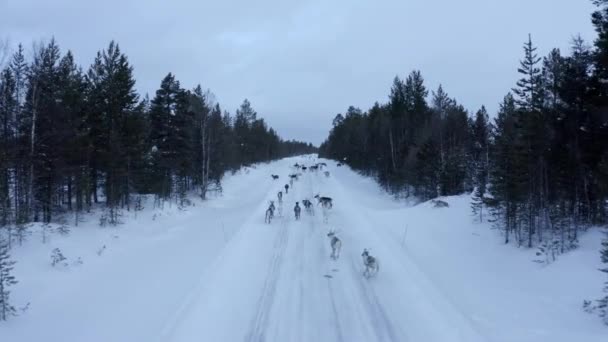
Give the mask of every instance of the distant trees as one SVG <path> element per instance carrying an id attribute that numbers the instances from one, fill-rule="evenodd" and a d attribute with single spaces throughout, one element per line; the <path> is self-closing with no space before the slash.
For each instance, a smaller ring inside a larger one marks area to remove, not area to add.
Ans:
<path id="1" fill-rule="evenodd" d="M 20 44 L 0 74 L 0 227 L 5 227 L 10 238 L 15 226 L 21 231 L 24 224 L 33 221 L 52 222 L 59 215 L 73 214 L 77 224 L 79 215 L 97 205 L 104 208 L 103 222 L 110 224 L 119 224 L 122 211 L 135 209 L 138 194 L 154 194 L 157 206 L 167 201 L 176 201 L 181 207 L 188 204 L 188 194 L 196 192 L 204 199 L 208 191 L 219 188 L 223 173 L 245 165 L 291 155 L 317 151 L 312 145 L 293 141 L 285 141 L 257 115 L 250 102 L 245 100 L 234 118 L 216 103 L 212 94 L 198 86 L 192 90 L 185 89 L 171 72 L 163 79 L 153 98 L 140 97 L 135 90 L 133 67 L 116 42 L 110 42 L 106 49 L 98 52 L 93 62 L 86 71 L 77 65 L 71 52 L 61 53 L 56 40 L 36 46 L 31 62 L 26 61 L 24 50 Z"/>
<path id="2" fill-rule="evenodd" d="M 550 248 L 555 255 L 577 246 L 579 232 L 592 225 L 607 224 L 608 213 L 608 0 L 594 0 L 600 9 L 591 16 L 598 35 L 594 50 L 578 36 L 573 38 L 569 55 L 564 55 L 556 48 L 543 58 L 539 57 L 530 35 L 524 45 L 524 53 L 518 69 L 520 79 L 502 101 L 497 114 L 492 121 L 483 106 L 473 117 L 439 86 L 427 104 L 427 91 L 419 71 L 412 72 L 404 81 L 395 76 L 386 105 L 376 103 L 366 112 L 350 107 L 345 115 L 336 115 L 328 138 L 320 147 L 320 155 L 348 163 L 353 168 L 376 178 L 385 189 L 399 196 L 414 196 L 420 200 L 473 191 L 471 207 L 476 220 L 482 221 L 485 215 L 503 232 L 505 243 L 515 242 L 519 246 Z"/>
<path id="3" fill-rule="evenodd" d="M 530 36 L 524 45 L 524 54 L 518 70 L 521 76 L 512 93 L 506 94 L 492 123 L 484 106 L 473 117 L 454 99 L 450 98 L 442 86 L 433 92 L 430 103 L 425 102 L 428 94 L 420 72 L 414 71 L 403 81 L 398 77 L 394 78 L 387 104 L 375 104 L 367 113 L 353 107 L 335 117 L 329 136 L 320 148 L 320 155 L 343 161 L 365 174 L 373 176 L 388 190 L 399 195 L 416 197 L 421 200 L 473 191 L 472 210 L 477 220 L 483 221 L 485 214 L 491 214 L 491 220 L 503 231 L 506 243 L 514 241 L 519 245 L 531 247 L 550 241 L 561 253 L 577 245 L 579 231 L 591 225 L 606 223 L 607 218 L 608 112 L 603 93 L 607 83 L 600 81 L 599 48 L 593 52 L 580 37 L 573 38 L 570 56 L 562 56 L 559 50 L 552 50 L 546 58 L 538 57 L 532 40 Z"/>
<path id="4" fill-rule="evenodd" d="M 367 113 L 351 106 L 344 115 L 338 114 L 333 122 L 333 127 L 328 138 L 320 148 L 321 155 L 343 161 L 364 173 L 375 177 L 384 188 L 396 194 L 413 195 L 421 199 L 429 199 L 438 196 L 455 194 L 472 188 L 472 179 L 466 171 L 471 128 L 466 110 L 454 100 L 450 98 L 441 86 L 433 93 L 432 104 L 428 104 L 426 100 L 428 93 L 420 71 L 414 71 L 403 82 L 398 76 L 394 79 L 387 104 L 383 105 L 376 103 Z"/>

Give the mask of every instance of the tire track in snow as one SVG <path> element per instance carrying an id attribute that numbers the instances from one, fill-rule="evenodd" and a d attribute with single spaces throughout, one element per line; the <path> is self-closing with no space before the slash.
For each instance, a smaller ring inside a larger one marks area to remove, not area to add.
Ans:
<path id="1" fill-rule="evenodd" d="M 353 278 L 353 283 L 356 283 L 362 300 L 361 302 L 367 307 L 370 319 L 373 328 L 378 341 L 403 341 L 403 339 L 398 338 L 394 328 L 388 317 L 389 317 L 382 305 L 381 305 L 375 292 L 369 284 L 366 284 L 367 281 L 373 281 L 373 279 L 363 279 L 363 275 L 361 275 L 362 279 L 356 279 L 355 275 L 360 274 L 359 267 L 354 257 L 350 259 Z"/>
<path id="2" fill-rule="evenodd" d="M 483 336 L 474 321 L 460 309 L 452 299 L 444 294 L 424 271 L 406 251 L 399 247 L 398 242 L 386 236 L 384 232 L 379 231 L 371 232 L 368 227 L 374 227 L 373 220 L 370 216 L 366 207 L 356 202 L 343 190 L 347 188 L 341 182 L 334 180 L 334 190 L 338 190 L 342 198 L 346 200 L 355 217 L 340 215 L 344 221 L 351 222 L 353 227 L 357 227 L 358 235 L 371 237 L 385 247 L 386 254 L 397 256 L 402 256 L 406 258 L 395 258 L 395 266 L 399 267 L 399 272 L 406 272 L 417 275 L 413 277 L 418 288 L 426 288 L 432 295 L 429 299 L 431 305 L 441 312 L 446 309 L 456 314 L 458 322 L 454 325 L 460 340 L 469 341 L 488 341 L 487 337 Z M 374 317 L 381 317 L 388 325 L 383 324 L 387 329 L 389 341 L 401 341 L 396 336 L 394 327 L 389 320 L 389 316 L 380 301 L 375 291 L 369 283 L 354 280 L 358 283 L 360 291 L 366 298 L 370 309 L 375 312 Z M 356 254 L 352 259 L 353 270 L 357 273 L 357 260 Z"/>
<path id="3" fill-rule="evenodd" d="M 252 342 L 262 342 L 266 341 L 266 332 L 273 303 L 280 271 L 284 258 L 285 251 L 287 247 L 288 237 L 287 222 L 285 218 L 281 218 L 281 222 L 280 231 L 273 246 L 275 252 L 270 263 L 270 267 L 265 279 L 261 294 L 257 302 L 257 309 L 251 323 L 251 327 L 245 338 L 245 341 Z"/>
<path id="4" fill-rule="evenodd" d="M 367 283 L 374 279 L 365 279 L 360 270 L 360 261 L 355 252 L 348 255 L 350 263 L 350 272 L 345 272 L 349 273 L 350 277 L 347 282 L 354 285 L 353 290 L 358 300 L 364 307 L 367 318 L 367 322 L 371 323 L 371 327 L 376 341 L 388 342 L 397 341 L 401 342 L 405 340 L 401 338 L 404 334 L 398 328 L 396 329 L 390 319 L 388 314 L 383 306 L 380 302 L 372 286 Z M 340 208 L 334 208 L 335 212 L 333 214 L 335 221 L 343 223 L 353 220 L 341 212 Z M 346 207 L 354 208 L 352 200 L 348 200 Z M 325 184 L 326 179 L 322 178 L 320 184 Z M 360 224 L 355 219 L 354 225 Z M 337 183 L 334 180 L 329 183 Z M 333 303 L 333 293 L 331 293 L 332 298 Z M 331 188 L 336 189 L 333 185 Z"/>
<path id="5" fill-rule="evenodd" d="M 329 294 L 331 305 L 332 312 L 335 324 L 336 330 L 336 335 L 337 341 L 342 342 L 344 341 L 343 330 L 342 326 L 339 319 L 339 314 L 337 308 L 334 294 L 333 287 L 331 284 L 331 279 L 327 279 L 327 283 Z"/>
<path id="6" fill-rule="evenodd" d="M 335 327 L 336 341 L 341 342 L 345 341 L 344 336 L 343 327 L 340 321 L 340 315 L 337 307 L 335 294 L 334 287 L 332 284 L 332 279 L 327 278 L 326 283 L 327 284 L 328 296 L 330 300 L 332 317 Z M 323 230 L 317 229 L 317 225 L 322 224 L 319 219 L 315 217 L 314 212 L 310 217 L 310 228 L 311 234 L 317 233 L 325 234 Z M 310 197 L 314 196 L 315 192 L 313 186 L 312 175 L 309 174 L 308 178 L 310 191 Z M 328 254 L 326 247 L 326 244 L 319 244 L 318 246 L 320 255 L 327 256 Z M 315 175 L 318 180 L 318 176 L 316 173 Z"/>
<path id="7" fill-rule="evenodd" d="M 249 224 L 258 220 L 258 216 L 257 212 L 262 211 L 266 209 L 265 205 L 266 199 L 263 204 L 258 206 L 252 215 L 242 222 L 220 250 L 208 267 L 202 270 L 197 278 L 197 280 L 190 290 L 186 292 L 173 312 L 168 317 L 159 334 L 159 341 L 172 341 L 177 330 L 181 322 L 189 315 L 191 310 L 196 304 L 197 300 L 205 290 L 207 286 L 207 281 L 221 265 L 227 254 L 234 250 L 233 245 L 244 238 L 243 235 L 249 228 Z M 265 192 L 264 198 L 271 198 L 274 196 L 269 187 Z"/>
<path id="8" fill-rule="evenodd" d="M 464 325 L 458 325 L 461 327 L 468 327 L 474 335 L 474 337 L 467 337 L 470 339 L 489 341 L 488 337 L 484 336 L 480 330 L 477 323 L 468 315 L 467 315 L 453 299 L 442 291 L 442 287 L 433 280 L 410 254 L 409 250 L 401 247 L 398 241 L 390 236 L 384 231 L 379 230 L 375 232 L 375 237 L 381 240 L 385 248 L 390 251 L 390 255 L 400 255 L 405 258 L 395 258 L 396 263 L 402 272 L 407 272 L 411 274 L 419 274 L 415 278 L 419 282 L 428 282 L 444 302 L 445 304 L 449 304 L 450 308 L 454 310 L 463 321 Z M 366 210 L 357 210 L 358 220 L 369 223 L 375 221 Z M 364 209 L 363 207 L 359 206 L 360 209 Z M 424 284 L 419 285 L 424 287 Z"/>

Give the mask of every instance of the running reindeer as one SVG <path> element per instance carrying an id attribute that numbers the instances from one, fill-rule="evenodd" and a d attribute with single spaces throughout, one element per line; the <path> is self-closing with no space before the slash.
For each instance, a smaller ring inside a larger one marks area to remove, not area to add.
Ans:
<path id="1" fill-rule="evenodd" d="M 300 219 L 301 207 L 299 206 L 299 202 L 296 202 L 294 209 L 295 219 L 298 220 Z"/>
<path id="2" fill-rule="evenodd" d="M 313 197 L 318 200 L 318 204 L 321 204 L 323 208 L 330 209 L 333 207 L 333 203 L 332 198 L 323 196 L 321 196 L 318 194 Z"/>
<path id="3" fill-rule="evenodd" d="M 314 215 L 312 204 L 312 202 L 310 200 L 306 199 L 305 198 L 302 202 L 304 206 L 306 211 L 311 215 Z"/>
<path id="4" fill-rule="evenodd" d="M 331 259 L 336 260 L 339 258 L 342 243 L 340 239 L 336 236 L 335 231 L 331 230 L 330 231 L 327 235 L 330 239 L 330 245 L 332 249 L 332 253 L 330 257 Z"/>
<path id="5" fill-rule="evenodd" d="M 369 251 L 366 249 L 364 249 L 362 255 L 363 262 L 365 269 L 363 273 L 364 277 L 369 278 L 376 275 L 378 273 L 379 269 L 379 263 L 377 259 L 369 254 Z"/>
<path id="6" fill-rule="evenodd" d="M 274 216 L 275 207 L 274 205 L 274 201 L 271 201 L 270 204 L 269 208 L 266 210 L 265 219 L 265 223 L 271 224 L 270 223 Z"/>

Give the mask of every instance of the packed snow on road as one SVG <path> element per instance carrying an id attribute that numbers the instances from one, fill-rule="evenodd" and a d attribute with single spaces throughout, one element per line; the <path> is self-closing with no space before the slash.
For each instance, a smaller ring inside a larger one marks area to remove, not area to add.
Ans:
<path id="1" fill-rule="evenodd" d="M 431 202 L 409 205 L 382 192 L 373 180 L 359 175 L 348 168 L 310 155 L 247 167 L 224 179 L 222 194 L 183 209 L 166 205 L 162 210 L 153 208 L 150 200 L 142 211 L 125 214 L 123 226 L 101 228 L 94 213 L 66 236 L 37 227 L 23 245 L 13 250 L 19 284 L 13 287 L 12 300 L 23 311 L 19 317 L 0 324 L 0 341 L 59 341 L 63 342 L 154 341 L 343 341 L 347 342 L 398 341 L 552 341 L 608 341 L 606 327 L 579 309 L 585 297 L 599 297 L 598 285 L 602 282 L 598 252 L 601 232 L 592 230 L 581 238 L 581 246 L 548 266 L 534 263 L 534 251 L 503 245 L 499 233 L 485 224 L 472 223 L 469 195 L 441 198 L 448 207 L 439 207 Z M 51 265 L 51 256 L 57 248 L 64 258 Z M 325 162 L 316 170 L 296 168 L 294 164 L 310 166 Z M 265 217 L 272 200 L 274 209 L 270 218 Z M 300 208 L 300 219 L 295 218 L 296 202 Z M 320 198 L 331 198 L 331 206 Z M 41 244 L 43 229 L 47 242 Z"/>

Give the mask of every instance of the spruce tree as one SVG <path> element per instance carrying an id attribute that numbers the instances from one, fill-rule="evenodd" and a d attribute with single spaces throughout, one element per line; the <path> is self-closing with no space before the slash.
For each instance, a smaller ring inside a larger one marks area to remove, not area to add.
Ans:
<path id="1" fill-rule="evenodd" d="M 172 131 L 171 126 L 172 124 L 171 115 L 177 115 L 178 107 L 178 94 L 183 91 L 173 75 L 170 73 L 162 80 L 160 88 L 156 91 L 156 95 L 151 102 L 150 117 L 150 138 L 152 158 L 152 175 L 154 182 L 152 189 L 153 193 L 159 198 L 163 200 L 169 199 L 173 191 L 172 176 L 174 157 L 170 139 Z"/>
<path id="2" fill-rule="evenodd" d="M 62 141 L 62 136 L 57 132 L 62 132 L 60 128 L 63 124 L 60 107 L 59 94 L 58 64 L 60 59 L 60 50 L 56 42 L 53 38 L 49 43 L 39 48 L 34 57 L 33 65 L 29 68 L 28 86 L 24 110 L 27 122 L 24 128 L 29 139 L 28 144 L 30 148 L 28 157 L 30 166 L 28 184 L 28 193 L 29 205 L 35 221 L 40 220 L 46 223 L 51 222 L 54 197 L 54 190 L 57 185 L 61 159 L 57 147 Z"/>
<path id="3" fill-rule="evenodd" d="M 234 124 L 234 131 L 239 158 L 242 164 L 251 164 L 254 160 L 253 151 L 254 147 L 252 144 L 252 136 L 251 132 L 252 126 L 257 117 L 257 114 L 247 99 L 245 99 L 242 103 L 239 109 L 237 109 Z"/>
<path id="4" fill-rule="evenodd" d="M 26 162 L 26 157 L 28 149 L 27 139 L 30 137 L 25 134 L 24 126 L 26 122 L 23 109 L 23 104 L 25 100 L 25 96 L 28 74 L 28 67 L 25 58 L 23 47 L 20 43 L 17 50 L 14 54 L 10 62 L 9 67 L 15 81 L 15 97 L 17 104 L 14 120 L 14 138 L 15 144 L 13 152 L 13 189 L 14 217 L 16 225 L 22 225 L 28 220 L 29 210 L 27 194 L 28 170 L 28 166 Z"/>
<path id="5" fill-rule="evenodd" d="M 524 111 L 532 112 L 533 111 L 539 111 L 542 109 L 543 99 L 542 76 L 541 70 L 538 65 L 541 59 L 536 53 L 537 49 L 532 42 L 531 35 L 529 35 L 528 40 L 524 45 L 524 59 L 520 61 L 520 66 L 517 71 L 523 76 L 517 83 L 517 87 L 512 90 L 518 98 L 517 103 L 520 108 Z"/>
<path id="6" fill-rule="evenodd" d="M 476 114 L 472 129 L 472 138 L 473 142 L 472 147 L 472 158 L 474 166 L 474 180 L 475 190 L 473 196 L 472 208 L 475 216 L 478 216 L 479 222 L 483 222 L 483 213 L 484 199 L 487 191 L 487 187 L 489 170 L 490 146 L 489 133 L 489 117 L 485 107 L 482 107 Z"/>
<path id="7" fill-rule="evenodd" d="M 9 68 L 5 68 L 0 74 L 0 227 L 5 226 L 12 222 L 13 212 L 11 197 L 11 171 L 14 167 L 16 157 L 14 141 L 15 117 L 17 110 L 18 104 L 16 96 L 16 83 L 13 75 Z"/>
<path id="8" fill-rule="evenodd" d="M 523 176 L 521 169 L 524 165 L 518 152 L 521 143 L 517 126 L 517 109 L 514 98 L 511 94 L 507 94 L 502 102 L 497 116 L 494 123 L 492 151 L 492 157 L 490 173 L 490 192 L 492 196 L 491 207 L 496 225 L 504 231 L 505 243 L 509 243 L 518 224 L 519 203 L 525 195 L 521 180 Z"/>
<path id="9" fill-rule="evenodd" d="M 522 185 L 527 189 L 527 200 L 524 205 L 526 213 L 521 218 L 527 233 L 527 247 L 532 247 L 534 234 L 541 234 L 550 224 L 548 218 L 548 165 L 546 157 L 549 146 L 548 123 L 545 117 L 544 106 L 545 100 L 541 69 L 538 64 L 541 60 L 536 53 L 537 48 L 533 45 L 530 35 L 524 46 L 524 58 L 520 63 L 518 71 L 522 76 L 513 90 L 517 96 L 518 112 L 518 125 L 523 145 L 519 151 L 521 159 L 526 161 L 525 176 L 521 179 L 526 183 Z"/>

